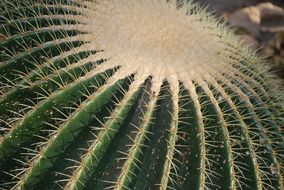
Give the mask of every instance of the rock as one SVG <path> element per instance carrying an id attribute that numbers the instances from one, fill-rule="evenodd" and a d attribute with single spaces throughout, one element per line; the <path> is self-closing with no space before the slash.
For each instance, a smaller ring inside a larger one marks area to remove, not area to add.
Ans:
<path id="1" fill-rule="evenodd" d="M 229 22 L 230 26 L 244 29 L 254 36 L 260 36 L 260 28 L 261 18 L 259 9 L 251 6 L 252 7 L 248 7 L 238 10 L 229 17 Z"/>
<path id="2" fill-rule="evenodd" d="M 244 29 L 252 35 L 260 38 L 261 32 L 275 32 L 284 31 L 284 9 L 275 5 L 271 3 L 260 3 L 259 5 L 246 7 L 236 11 L 232 14 L 230 15 L 228 20 L 230 26 Z"/>
<path id="3" fill-rule="evenodd" d="M 274 5 L 270 3 L 262 3 L 257 6 L 260 11 L 261 15 L 261 29 L 262 31 L 275 32 L 279 32 L 284 31 L 284 9 L 280 7 Z"/>
<path id="4" fill-rule="evenodd" d="M 237 9 L 239 9 L 246 6 L 251 6 L 260 1 L 258 0 L 230 0 L 232 1 L 226 0 L 194 0 L 192 1 L 199 4 L 203 7 L 208 7 L 208 10 L 217 13 L 218 15 L 222 15 L 225 12 L 231 12 Z"/>

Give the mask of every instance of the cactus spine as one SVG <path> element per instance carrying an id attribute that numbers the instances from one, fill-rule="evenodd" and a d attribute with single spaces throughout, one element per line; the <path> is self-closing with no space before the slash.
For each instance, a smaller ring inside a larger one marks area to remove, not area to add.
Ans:
<path id="1" fill-rule="evenodd" d="M 0 0 L 0 132 L 0 189 L 69 189 L 73 190 L 88 189 L 240 189 L 284 189 L 283 179 L 284 171 L 284 142 L 283 138 L 284 114 L 284 101 L 278 80 L 254 53 L 250 50 L 213 17 L 197 6 L 187 1 L 160 0 Z"/>

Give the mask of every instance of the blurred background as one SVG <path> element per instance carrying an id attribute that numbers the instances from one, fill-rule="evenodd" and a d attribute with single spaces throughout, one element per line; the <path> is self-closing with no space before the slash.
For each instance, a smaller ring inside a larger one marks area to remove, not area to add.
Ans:
<path id="1" fill-rule="evenodd" d="M 213 12 L 221 18 L 238 36 L 254 49 L 256 49 L 258 54 L 267 59 L 268 63 L 272 65 L 273 71 L 277 73 L 280 77 L 284 79 L 284 0 L 192 0 L 203 7 L 207 7 L 210 12 Z"/>

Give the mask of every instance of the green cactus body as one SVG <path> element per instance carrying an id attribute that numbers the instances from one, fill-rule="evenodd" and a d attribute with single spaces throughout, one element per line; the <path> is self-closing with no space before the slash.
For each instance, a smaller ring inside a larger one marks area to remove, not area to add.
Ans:
<path id="1" fill-rule="evenodd" d="M 46 189 L 87 190 L 113 189 L 162 190 L 181 189 L 200 190 L 218 189 L 225 190 L 284 189 L 283 179 L 284 171 L 284 143 L 283 138 L 284 114 L 283 97 L 278 80 L 255 54 L 243 44 L 221 24 L 204 10 L 185 0 L 39 0 L 0 0 L 0 176 L 0 189 L 22 189 L 29 190 Z"/>

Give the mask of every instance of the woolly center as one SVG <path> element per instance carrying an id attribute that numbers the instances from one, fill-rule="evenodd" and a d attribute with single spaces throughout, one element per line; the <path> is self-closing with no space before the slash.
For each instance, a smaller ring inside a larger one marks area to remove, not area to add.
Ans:
<path id="1" fill-rule="evenodd" d="M 224 49 L 223 44 L 219 43 L 217 38 L 210 24 L 203 21 L 199 21 L 198 17 L 193 15 L 186 15 L 188 9 L 184 7 L 179 9 L 176 8 L 176 4 L 165 0 L 100 0 L 96 2 L 96 8 L 90 26 L 95 38 L 95 42 L 111 57 L 115 57 L 120 56 L 127 60 L 139 60 L 134 63 L 143 67 L 151 65 L 154 66 L 169 67 L 176 70 L 182 66 L 182 69 L 204 69 L 216 64 L 224 62 L 219 53 Z M 135 64 L 132 62 L 126 62 L 126 64 Z"/>

